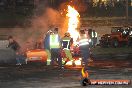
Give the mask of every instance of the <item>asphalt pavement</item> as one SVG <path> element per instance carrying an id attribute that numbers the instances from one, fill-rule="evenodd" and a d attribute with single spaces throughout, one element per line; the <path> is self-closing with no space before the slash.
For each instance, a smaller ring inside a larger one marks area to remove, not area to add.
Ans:
<path id="1" fill-rule="evenodd" d="M 0 88 L 82 88 L 82 85 L 81 87 L 80 82 L 81 68 L 68 68 L 60 69 L 56 67 L 46 66 L 37 64 L 31 65 L 13 66 L 1 66 L 0 69 Z M 132 59 L 116 59 L 112 58 L 114 59 L 96 59 L 92 62 L 91 62 L 88 70 L 90 79 L 125 79 L 132 80 Z M 132 88 L 132 84 L 128 85 L 89 85 L 85 87 L 87 88 Z"/>

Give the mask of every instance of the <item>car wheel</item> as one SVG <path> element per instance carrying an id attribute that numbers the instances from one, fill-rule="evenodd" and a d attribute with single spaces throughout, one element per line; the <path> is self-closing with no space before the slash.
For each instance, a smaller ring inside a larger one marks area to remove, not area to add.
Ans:
<path id="1" fill-rule="evenodd" d="M 116 48 L 117 47 L 119 47 L 119 43 L 117 39 L 114 39 L 112 43 L 114 45 L 112 46 Z"/>

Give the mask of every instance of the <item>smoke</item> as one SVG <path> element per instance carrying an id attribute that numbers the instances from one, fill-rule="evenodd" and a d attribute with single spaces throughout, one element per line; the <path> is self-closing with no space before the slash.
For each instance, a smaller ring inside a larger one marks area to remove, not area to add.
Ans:
<path id="1" fill-rule="evenodd" d="M 32 22 L 32 28 L 34 29 L 43 28 L 42 32 L 43 31 L 45 30 L 46 32 L 49 28 L 53 27 L 55 27 L 59 26 L 61 19 L 60 15 L 58 11 L 51 8 L 47 8 L 45 12 L 40 16 L 39 17 L 35 17 L 31 20 Z"/>
<path id="2" fill-rule="evenodd" d="M 42 40 L 44 40 L 45 34 L 46 34 L 48 30 L 52 30 L 57 27 L 59 28 L 59 32 L 62 37 L 65 31 L 66 33 L 67 27 L 66 28 L 67 24 L 65 17 L 61 16 L 60 12 L 52 8 L 46 7 L 45 6 L 43 10 L 41 5 L 40 8 L 39 6 L 35 12 L 34 11 L 34 16 L 30 19 L 29 19 L 31 23 L 31 26 L 29 27 L 27 27 L 22 30 L 13 31 L 15 38 L 21 46 L 23 50 L 26 50 L 26 48 L 33 49 L 36 42 Z M 40 9 L 41 6 L 41 11 Z"/>
<path id="3" fill-rule="evenodd" d="M 52 30 L 57 27 L 58 29 L 59 27 L 59 34 L 60 32 L 62 36 L 62 31 L 64 31 L 65 25 L 64 26 L 65 20 L 65 18 L 61 16 L 60 12 L 54 9 L 50 8 L 46 8 L 41 16 L 36 16 L 32 18 L 34 19 L 31 19 L 32 24 L 30 28 L 29 32 L 32 32 L 33 36 L 31 37 L 34 37 L 38 39 L 38 37 L 43 36 L 44 38 L 44 36 L 47 32 L 48 30 Z"/>
<path id="4" fill-rule="evenodd" d="M 64 16 L 66 16 L 66 12 L 67 6 L 69 3 L 62 3 L 59 8 L 61 9 L 57 10 L 56 10 L 47 6 L 47 4 L 46 0 L 44 0 L 44 1 L 40 3 L 36 9 L 34 10 L 34 14 L 32 18 L 28 19 L 29 21 L 30 19 L 31 24 L 30 28 L 29 26 L 25 28 L 24 29 L 19 31 L 18 33 L 14 32 L 15 37 L 18 42 L 20 43 L 21 47 L 26 49 L 28 45 L 30 48 L 34 48 L 33 47 L 37 41 L 42 40 L 44 40 L 45 34 L 46 34 L 48 30 L 52 30 L 57 27 L 59 28 L 59 33 L 61 37 L 62 37 L 67 30 L 68 28 L 68 19 Z M 65 8 L 65 10 L 64 14 L 61 14 L 62 10 L 64 10 Z M 72 4 L 74 5 L 73 2 Z"/>

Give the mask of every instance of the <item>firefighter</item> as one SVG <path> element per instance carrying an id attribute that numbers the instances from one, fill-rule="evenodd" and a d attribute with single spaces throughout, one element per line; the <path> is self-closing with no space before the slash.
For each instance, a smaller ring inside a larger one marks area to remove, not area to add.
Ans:
<path id="1" fill-rule="evenodd" d="M 50 34 L 52 34 L 52 32 L 53 31 L 49 30 L 46 35 L 46 36 L 44 40 L 44 48 L 46 52 L 48 55 L 47 61 L 47 65 L 50 65 L 51 59 L 50 46 Z"/>
<path id="2" fill-rule="evenodd" d="M 73 40 L 70 36 L 70 33 L 66 32 L 64 35 L 64 36 L 61 41 L 62 45 L 62 49 L 63 49 L 66 56 L 66 59 L 69 59 L 67 60 L 65 60 L 64 66 L 68 60 L 71 60 L 69 61 L 73 60 L 72 55 L 70 49 L 71 45 L 73 44 Z"/>
<path id="3" fill-rule="evenodd" d="M 84 66 L 85 67 L 89 66 L 88 65 L 88 60 L 90 56 L 89 44 L 89 40 L 87 34 L 85 34 L 85 30 L 80 30 L 79 44 L 79 46 L 81 54 L 82 59 L 82 63 Z"/>
<path id="4" fill-rule="evenodd" d="M 95 45 L 97 42 L 97 31 L 96 33 L 94 29 L 92 32 L 92 39 L 91 37 L 92 41 L 92 46 L 95 47 Z"/>
<path id="5" fill-rule="evenodd" d="M 132 27 L 129 32 L 128 42 L 128 46 L 132 46 Z"/>
<path id="6" fill-rule="evenodd" d="M 88 29 L 87 32 L 88 30 L 88 34 L 87 35 L 91 40 L 89 43 L 89 45 L 91 48 L 93 43 L 92 38 L 92 29 Z"/>
<path id="7" fill-rule="evenodd" d="M 60 68 L 62 66 L 62 62 L 60 52 L 60 47 L 61 49 L 60 42 L 61 40 L 59 35 L 58 32 L 58 28 L 55 28 L 54 31 L 54 33 L 50 34 L 50 42 L 51 56 L 51 65 L 55 65 L 56 60 Z"/>

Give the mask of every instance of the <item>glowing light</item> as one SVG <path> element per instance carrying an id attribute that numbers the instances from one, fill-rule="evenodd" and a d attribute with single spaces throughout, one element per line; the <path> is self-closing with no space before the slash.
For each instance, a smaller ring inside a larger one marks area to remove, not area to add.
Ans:
<path id="1" fill-rule="evenodd" d="M 72 7 L 69 5 L 68 6 L 68 13 L 66 15 L 68 18 L 68 31 L 73 39 L 75 45 L 77 42 L 76 43 L 77 40 L 79 35 L 79 31 L 78 33 L 77 29 L 79 22 L 79 18 L 80 16 L 78 12 L 76 11 L 78 10 L 76 10 Z"/>
<path id="2" fill-rule="evenodd" d="M 79 60 L 75 60 L 74 62 L 76 66 L 81 66 L 82 64 L 81 60 L 83 59 L 79 58 Z M 73 64 L 73 60 L 69 61 L 65 64 L 68 66 L 72 66 Z"/>
<path id="3" fill-rule="evenodd" d="M 81 66 L 81 60 L 76 60 L 75 63 L 75 65 L 80 66 Z"/>
<path id="4" fill-rule="evenodd" d="M 68 61 L 66 64 L 67 66 L 71 66 L 72 65 L 72 61 Z"/>
<path id="5" fill-rule="evenodd" d="M 89 75 L 87 71 L 84 71 L 84 66 L 81 71 L 82 75 L 84 78 L 88 78 Z"/>

